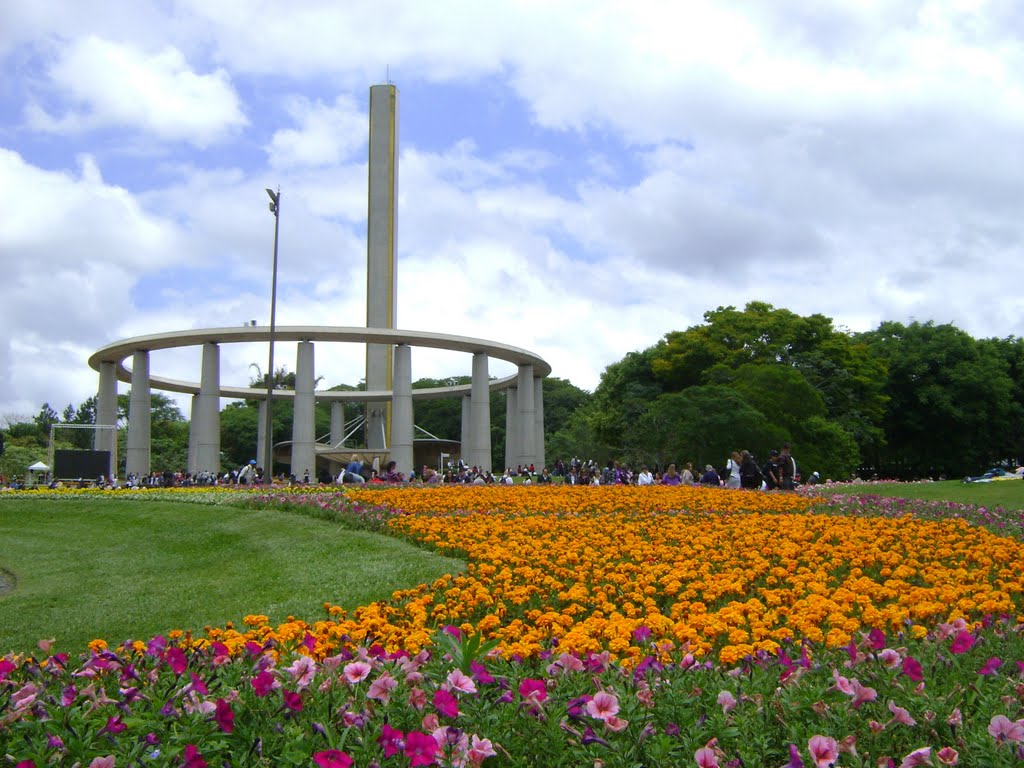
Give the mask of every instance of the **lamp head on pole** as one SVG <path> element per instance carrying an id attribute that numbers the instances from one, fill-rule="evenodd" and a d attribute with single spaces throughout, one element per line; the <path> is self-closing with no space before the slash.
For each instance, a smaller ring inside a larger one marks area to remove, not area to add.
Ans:
<path id="1" fill-rule="evenodd" d="M 271 200 L 269 204 L 269 209 L 276 217 L 278 207 L 279 197 L 279 193 L 275 193 L 272 189 L 266 187 L 266 191 Z"/>

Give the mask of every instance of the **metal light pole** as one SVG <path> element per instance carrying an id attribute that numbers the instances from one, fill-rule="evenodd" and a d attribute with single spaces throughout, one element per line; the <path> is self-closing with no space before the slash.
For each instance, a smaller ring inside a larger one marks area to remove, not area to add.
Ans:
<path id="1" fill-rule="evenodd" d="M 275 217 L 274 242 L 273 253 L 271 307 L 269 334 L 269 351 L 266 408 L 265 441 L 264 454 L 266 463 L 264 481 L 269 484 L 273 478 L 273 466 L 272 403 L 274 368 L 274 341 L 276 322 L 276 296 L 278 252 L 279 218 L 281 193 L 279 187 L 276 193 L 267 187 L 266 191 L 271 200 L 269 208 Z"/>

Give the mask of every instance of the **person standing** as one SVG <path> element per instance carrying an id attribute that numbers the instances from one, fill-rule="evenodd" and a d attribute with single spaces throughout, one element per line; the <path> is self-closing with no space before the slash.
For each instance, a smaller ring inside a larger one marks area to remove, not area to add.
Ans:
<path id="1" fill-rule="evenodd" d="M 741 457 L 738 451 L 733 451 L 727 463 L 726 468 L 725 487 L 732 489 L 739 489 L 741 486 L 741 476 L 740 472 L 741 464 Z"/>
<path id="2" fill-rule="evenodd" d="M 792 455 L 789 443 L 782 445 L 782 450 L 780 455 L 781 483 L 781 487 L 785 490 L 794 490 L 796 486 L 797 467 L 795 459 Z"/>

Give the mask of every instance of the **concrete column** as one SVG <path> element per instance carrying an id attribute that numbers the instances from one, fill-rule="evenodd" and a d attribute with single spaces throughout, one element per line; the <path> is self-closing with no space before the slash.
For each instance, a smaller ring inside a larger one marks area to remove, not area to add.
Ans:
<path id="1" fill-rule="evenodd" d="M 129 404 L 129 421 L 126 445 L 126 472 L 141 477 L 150 473 L 151 407 L 149 361 L 149 352 L 145 350 L 136 350 L 133 355 L 131 389 Z"/>
<path id="2" fill-rule="evenodd" d="M 100 363 L 99 378 L 99 386 L 97 398 L 96 425 L 117 426 L 117 390 L 116 365 L 111 362 Z M 117 470 L 115 453 L 117 433 L 116 429 L 100 429 L 95 431 L 94 440 L 94 449 L 100 451 L 109 451 L 111 455 L 109 475 L 116 476 Z"/>
<path id="3" fill-rule="evenodd" d="M 473 454 L 471 446 L 471 437 L 472 431 L 471 422 L 472 418 L 471 395 L 464 395 L 461 399 L 461 421 L 460 444 L 460 457 L 468 466 L 474 466 Z"/>
<path id="4" fill-rule="evenodd" d="M 190 403 L 188 452 L 187 469 L 194 476 L 198 470 L 198 445 L 199 429 L 198 424 L 200 416 L 199 394 L 193 394 Z"/>
<path id="5" fill-rule="evenodd" d="M 534 377 L 535 432 L 535 454 L 536 458 L 535 462 L 537 471 L 540 472 L 546 464 L 545 445 L 544 412 L 543 379 L 540 377 Z"/>
<path id="6" fill-rule="evenodd" d="M 196 462 L 194 471 L 220 473 L 220 424 L 219 420 L 220 404 L 219 390 L 220 358 L 219 344 L 208 342 L 203 345 L 200 390 L 196 405 L 197 417 L 192 423 L 191 427 L 196 433 Z"/>
<path id="7" fill-rule="evenodd" d="M 518 380 L 517 384 L 518 398 L 519 455 L 516 462 L 526 467 L 531 463 L 536 463 L 535 438 L 535 412 L 533 374 L 533 365 L 524 364 L 518 367 Z"/>
<path id="8" fill-rule="evenodd" d="M 331 446 L 337 448 L 344 447 L 345 429 L 345 406 L 343 402 L 333 402 L 331 405 L 331 417 L 330 436 Z"/>
<path id="9" fill-rule="evenodd" d="M 296 386 L 294 398 L 293 429 L 291 459 L 291 472 L 300 482 L 308 474 L 311 482 L 315 482 L 316 474 L 315 449 L 314 388 L 315 383 L 314 368 L 314 344 L 308 341 L 298 342 L 296 370 Z"/>
<path id="10" fill-rule="evenodd" d="M 485 353 L 477 353 L 473 355 L 471 394 L 471 417 L 470 450 L 472 458 L 471 463 L 476 465 L 483 471 L 492 471 L 490 412 L 490 403 L 488 357 Z"/>
<path id="11" fill-rule="evenodd" d="M 268 405 L 266 399 L 261 399 L 259 403 L 258 430 L 256 452 L 256 456 L 257 466 L 264 468 L 265 471 L 269 471 L 269 464 L 266 455 L 266 423 L 267 409 Z"/>
<path id="12" fill-rule="evenodd" d="M 505 447 L 504 468 L 515 467 L 519 454 L 518 401 L 518 390 L 514 387 L 509 387 L 506 391 L 506 440 Z"/>
<path id="13" fill-rule="evenodd" d="M 407 476 L 414 467 L 413 434 L 414 420 L 412 394 L 411 347 L 405 343 L 394 347 L 394 367 L 391 438 L 391 457 L 397 464 L 397 470 Z"/>
<path id="14" fill-rule="evenodd" d="M 397 158 L 398 136 L 398 90 L 393 84 L 373 85 L 370 90 L 369 121 L 367 259 L 367 328 L 396 328 L 396 310 L 397 266 L 396 257 L 398 165 Z M 366 344 L 366 386 L 369 391 L 392 389 L 392 347 L 385 344 Z M 366 446 L 371 449 L 384 449 L 389 426 L 389 405 L 387 401 L 366 403 Z"/>

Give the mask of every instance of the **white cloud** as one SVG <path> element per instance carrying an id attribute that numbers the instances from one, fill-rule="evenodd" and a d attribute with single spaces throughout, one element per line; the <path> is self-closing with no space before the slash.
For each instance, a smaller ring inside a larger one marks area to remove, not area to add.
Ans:
<path id="1" fill-rule="evenodd" d="M 368 116 L 357 107 L 354 98 L 341 94 L 331 106 L 301 97 L 291 98 L 286 107 L 289 114 L 300 126 L 296 129 L 283 129 L 276 131 L 267 150 L 272 168 L 297 168 L 335 165 L 346 160 L 358 149 L 366 148 Z"/>
<path id="2" fill-rule="evenodd" d="M 64 113 L 53 115 L 38 103 L 28 104 L 25 118 L 32 129 L 56 133 L 74 133 L 102 126 L 121 126 L 135 128 L 163 140 L 183 140 L 202 148 L 216 143 L 248 123 L 226 70 L 220 69 L 208 74 L 198 74 L 190 68 L 181 51 L 171 46 L 150 54 L 128 45 L 88 35 L 63 46 L 49 70 L 53 88 L 69 97 L 70 104 Z"/>

